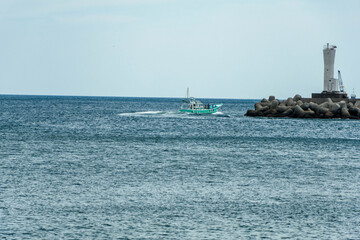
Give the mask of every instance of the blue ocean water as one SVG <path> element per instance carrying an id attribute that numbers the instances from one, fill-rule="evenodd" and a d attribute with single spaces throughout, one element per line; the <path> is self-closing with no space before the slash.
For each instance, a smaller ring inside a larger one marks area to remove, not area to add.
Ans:
<path id="1" fill-rule="evenodd" d="M 61 97 L 47 96 L 11 96 L 1 95 L 0 100 L 0 239 L 261 239 L 360 239 L 360 121 L 352 120 L 290 119 L 249 118 L 243 116 L 248 108 L 252 108 L 256 100 L 202 100 L 224 104 L 220 114 L 201 116 L 178 113 L 181 99 L 161 98 Z"/>

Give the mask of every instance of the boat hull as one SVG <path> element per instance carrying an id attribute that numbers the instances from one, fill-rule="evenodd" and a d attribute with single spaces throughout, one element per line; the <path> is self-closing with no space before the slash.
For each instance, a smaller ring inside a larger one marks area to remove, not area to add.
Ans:
<path id="1" fill-rule="evenodd" d="M 217 112 L 220 107 L 213 107 L 215 108 L 207 109 L 180 109 L 180 112 L 190 113 L 197 114 L 212 114 Z"/>

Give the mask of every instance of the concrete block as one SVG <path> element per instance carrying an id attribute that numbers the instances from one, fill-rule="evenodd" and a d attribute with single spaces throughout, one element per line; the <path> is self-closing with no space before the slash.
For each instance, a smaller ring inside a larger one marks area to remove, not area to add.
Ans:
<path id="1" fill-rule="evenodd" d="M 296 94 L 293 99 L 296 103 L 297 101 L 302 99 L 301 95 L 297 94 Z"/>

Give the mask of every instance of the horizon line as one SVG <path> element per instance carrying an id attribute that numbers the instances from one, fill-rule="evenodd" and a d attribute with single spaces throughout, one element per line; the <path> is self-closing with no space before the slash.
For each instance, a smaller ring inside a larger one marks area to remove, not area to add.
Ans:
<path id="1" fill-rule="evenodd" d="M 167 98 L 182 99 L 186 99 L 183 97 L 160 97 L 140 96 L 114 96 L 94 95 L 71 95 L 51 94 L 6 94 L 0 93 L 0 96 L 26 96 L 53 97 L 94 97 L 113 98 Z M 253 99 L 247 98 L 228 98 L 220 97 L 222 98 L 216 97 L 198 97 L 198 99 L 218 99 L 237 100 L 258 100 L 263 98 L 251 98 Z"/>

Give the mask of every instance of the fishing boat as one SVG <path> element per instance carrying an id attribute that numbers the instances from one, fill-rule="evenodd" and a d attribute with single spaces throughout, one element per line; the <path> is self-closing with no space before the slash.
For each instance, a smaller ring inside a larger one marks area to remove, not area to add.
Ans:
<path id="1" fill-rule="evenodd" d="M 189 87 L 187 90 L 187 98 L 183 100 L 183 104 L 181 105 L 180 112 L 198 114 L 211 114 L 216 113 L 223 104 L 204 104 L 200 101 L 192 97 L 189 98 Z"/>

